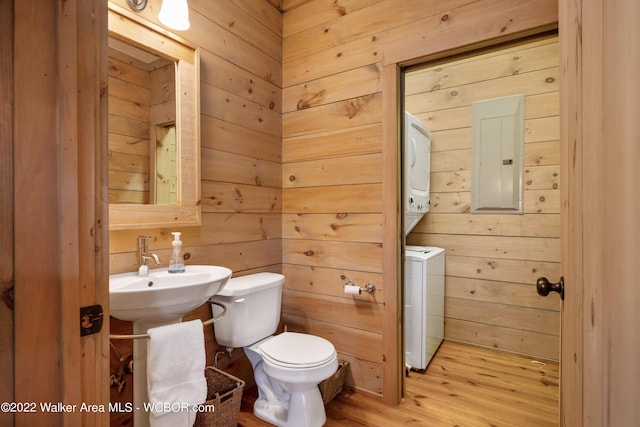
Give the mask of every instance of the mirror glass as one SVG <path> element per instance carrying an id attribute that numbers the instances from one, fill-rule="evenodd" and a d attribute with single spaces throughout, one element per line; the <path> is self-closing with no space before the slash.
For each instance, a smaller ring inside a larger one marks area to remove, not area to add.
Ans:
<path id="1" fill-rule="evenodd" d="M 109 203 L 127 203 L 176 204 L 175 192 L 177 183 L 175 117 L 176 108 L 175 99 L 175 62 L 110 35 L 108 55 L 109 89 Z"/>
<path id="2" fill-rule="evenodd" d="M 109 181 L 110 229 L 120 229 L 196 225 L 200 223 L 199 106 L 199 51 L 177 36 L 151 23 L 142 23 L 134 13 L 109 3 L 108 71 L 109 85 L 108 144 L 109 156 L 108 169 Z"/>

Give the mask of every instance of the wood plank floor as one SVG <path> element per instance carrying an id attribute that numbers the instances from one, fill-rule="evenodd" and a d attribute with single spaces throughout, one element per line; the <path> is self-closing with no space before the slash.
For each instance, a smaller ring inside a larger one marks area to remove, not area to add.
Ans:
<path id="1" fill-rule="evenodd" d="M 364 394 L 344 391 L 327 405 L 327 427 L 341 426 L 360 427 L 364 426 L 383 427 L 406 426 L 506 426 L 529 427 L 558 425 L 558 363 L 533 359 L 499 351 L 445 340 L 425 372 L 412 371 L 406 379 L 406 395 L 399 406 L 390 406 Z M 252 415 L 252 402 L 256 399 L 255 388 L 245 391 L 238 423 L 240 427 L 254 427 L 271 426 Z"/>

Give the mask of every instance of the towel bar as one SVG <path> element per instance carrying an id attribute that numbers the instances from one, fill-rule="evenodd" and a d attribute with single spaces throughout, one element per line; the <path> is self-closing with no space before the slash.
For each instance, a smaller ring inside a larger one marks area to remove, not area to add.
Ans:
<path id="1" fill-rule="evenodd" d="M 220 303 L 212 301 L 208 301 L 209 303 L 214 304 L 221 307 L 224 310 L 219 315 L 215 316 L 208 320 L 202 322 L 203 326 L 207 326 L 212 324 L 216 321 L 222 318 L 226 314 L 227 310 L 226 306 Z M 121 335 L 109 335 L 109 339 L 136 339 L 149 338 L 149 334 L 143 333 L 145 334 Z"/>

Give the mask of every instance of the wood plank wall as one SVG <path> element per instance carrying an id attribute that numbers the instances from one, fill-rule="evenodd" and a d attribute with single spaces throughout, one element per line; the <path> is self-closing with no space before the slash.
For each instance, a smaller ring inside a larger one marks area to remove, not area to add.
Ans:
<path id="1" fill-rule="evenodd" d="M 149 203 L 150 143 L 150 124 L 151 72 L 135 66 L 135 61 L 120 60 L 117 53 L 110 49 L 108 61 L 109 81 L 109 203 Z"/>
<path id="2" fill-rule="evenodd" d="M 407 238 L 407 244 L 442 247 L 446 249 L 445 336 L 452 339 L 547 359 L 559 360 L 559 299 L 556 293 L 542 299 L 535 290 L 536 279 L 543 275 L 555 282 L 560 276 L 560 258 L 559 71 L 558 38 L 554 36 L 502 47 L 409 70 L 405 79 L 405 108 L 423 121 L 432 138 L 431 183 L 431 210 Z M 470 215 L 471 188 L 471 102 L 520 93 L 525 94 L 524 215 Z"/>
<path id="3" fill-rule="evenodd" d="M 291 330 L 301 330 L 327 337 L 335 344 L 340 356 L 353 362 L 349 382 L 362 391 L 381 396 L 385 384 L 400 381 L 384 363 L 397 348 L 395 337 L 385 343 L 386 314 L 396 309 L 385 306 L 389 289 L 395 305 L 397 283 L 383 283 L 385 208 L 383 204 L 383 102 L 382 67 L 386 61 L 404 60 L 418 50 L 409 42 L 421 40 L 425 31 L 434 36 L 434 48 L 450 49 L 552 24 L 556 19 L 555 2 L 517 2 L 495 0 L 442 2 L 354 0 L 343 6 L 329 0 L 266 2 L 191 0 L 191 28 L 180 35 L 201 48 L 202 208 L 203 226 L 182 228 L 188 263 L 212 263 L 226 265 L 237 275 L 261 270 L 282 271 L 288 277 L 283 300 L 283 322 Z M 152 236 L 151 246 L 166 264 L 169 258 L 171 237 L 167 228 L 110 232 L 110 273 L 135 270 L 136 235 L 144 233 Z M 374 296 L 345 297 L 341 288 L 348 278 L 361 285 L 371 280 L 378 288 Z M 243 357 L 235 356 L 227 367 L 240 376 L 252 380 Z M 155 24 L 159 2 L 153 0 L 142 15 Z M 209 315 L 208 306 L 191 314 L 203 318 Z M 208 355 L 212 359 L 215 343 L 209 334 Z M 469 30 L 485 22 L 487 28 L 478 33 Z M 452 38 L 448 27 L 460 29 Z M 532 15 L 534 4 L 543 11 Z M 115 2 L 126 7 L 125 0 Z"/>
<path id="4" fill-rule="evenodd" d="M 162 57 L 150 64 L 136 59 L 110 47 L 108 61 L 109 83 L 109 203 L 148 203 L 153 200 L 151 192 L 155 183 L 150 180 L 151 162 L 155 157 L 151 150 L 150 140 L 157 134 L 151 128 L 157 125 L 164 125 L 171 121 L 175 122 L 176 99 L 175 94 L 175 65 Z"/>
<path id="5" fill-rule="evenodd" d="M 137 235 L 151 235 L 150 248 L 158 253 L 164 266 L 168 265 L 171 251 L 171 231 L 182 231 L 186 264 L 215 264 L 230 267 L 236 276 L 262 270 L 281 272 L 281 56 L 282 46 L 281 39 L 282 17 L 278 9 L 266 1 L 240 0 L 189 0 L 191 28 L 178 34 L 201 49 L 201 204 L 203 212 L 201 226 L 172 229 L 143 229 L 110 232 L 110 273 L 135 271 Z M 221 366 L 251 383 L 253 379 L 251 369 L 241 350 L 236 350 L 232 361 L 223 360 Z M 142 17 L 156 24 L 161 0 L 151 0 Z M 206 328 L 208 362 L 212 364 L 216 348 L 212 328 Z M 207 319 L 211 316 L 210 306 L 204 305 L 187 317 Z M 130 330 L 130 324 L 112 319 L 111 324 L 114 332 Z M 119 340 L 116 344 L 123 355 L 130 354 L 131 343 Z M 112 400 L 129 401 L 125 396 L 112 389 Z M 128 419 L 112 420 L 112 425 L 122 425 Z M 116 369 L 115 357 L 112 352 L 111 373 Z M 125 0 L 116 0 L 117 5 L 127 7 Z"/>
<path id="6" fill-rule="evenodd" d="M 331 0 L 285 0 L 283 31 L 283 115 L 282 136 L 283 270 L 287 278 L 283 307 L 283 319 L 290 327 L 326 337 L 335 344 L 340 356 L 351 361 L 351 372 L 348 382 L 359 390 L 384 397 L 387 402 L 394 402 L 398 381 L 393 352 L 397 350 L 396 338 L 383 335 L 383 322 L 395 322 L 398 285 L 391 275 L 383 273 L 384 254 L 383 235 L 388 213 L 395 207 L 382 205 L 385 181 L 383 159 L 384 151 L 397 149 L 383 146 L 383 97 L 391 84 L 383 82 L 383 65 L 415 61 L 421 56 L 457 52 L 475 44 L 487 44 L 490 40 L 554 25 L 557 19 L 556 2 L 516 2 L 496 0 L 469 1 L 365 0 L 338 2 Z M 342 294 L 342 286 L 348 278 L 360 285 L 372 280 L 378 288 L 375 296 L 352 297 Z M 383 276 L 392 280 L 388 283 L 382 281 Z"/>
<path id="7" fill-rule="evenodd" d="M 280 259 L 280 188 L 281 166 L 280 121 L 281 19 L 279 11 L 266 3 L 261 8 L 249 0 L 234 2 L 195 0 L 189 2 L 192 28 L 179 35 L 201 49 L 201 95 L 202 195 L 203 221 L 201 227 L 187 227 L 181 230 L 189 263 L 217 263 L 227 266 L 236 272 L 274 266 L 279 269 Z M 152 236 L 151 248 L 159 253 L 164 265 L 168 263 L 172 238 L 168 229 L 114 231 L 110 233 L 110 264 L 112 273 L 134 270 L 136 262 L 136 235 L 147 233 Z M 141 15 L 151 22 L 158 24 L 156 15 L 161 3 L 156 0 Z M 117 4 L 127 8 L 125 0 L 116 0 Z"/>

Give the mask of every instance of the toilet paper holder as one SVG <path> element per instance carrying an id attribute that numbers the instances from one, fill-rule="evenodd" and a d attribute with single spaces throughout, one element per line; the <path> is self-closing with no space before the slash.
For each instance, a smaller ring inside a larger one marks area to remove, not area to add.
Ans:
<path id="1" fill-rule="evenodd" d="M 370 294 L 375 293 L 376 289 L 374 282 L 368 282 L 364 287 L 360 287 L 356 285 L 356 283 L 352 280 L 348 280 L 344 285 L 344 292 L 348 294 L 362 294 L 362 292 L 366 292 Z"/>

